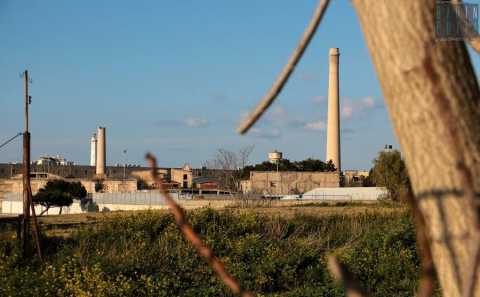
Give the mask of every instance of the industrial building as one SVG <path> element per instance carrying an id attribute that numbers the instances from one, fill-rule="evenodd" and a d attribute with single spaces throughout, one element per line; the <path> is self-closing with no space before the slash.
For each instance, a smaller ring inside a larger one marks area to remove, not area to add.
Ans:
<path id="1" fill-rule="evenodd" d="M 328 108 L 326 150 L 325 162 L 331 161 L 337 169 L 333 172 L 309 171 L 278 171 L 278 165 L 283 156 L 282 152 L 276 150 L 268 154 L 270 162 L 277 165 L 277 171 L 251 171 L 248 180 L 241 181 L 241 188 L 244 193 L 250 193 L 274 195 L 300 194 L 319 188 L 339 188 L 341 183 L 340 113 L 339 62 L 340 53 L 338 48 L 330 48 L 329 53 Z M 105 193 L 132 192 L 143 189 L 148 189 L 157 187 L 151 176 L 149 167 L 120 165 L 114 166 L 107 166 L 107 156 L 106 127 L 99 127 L 90 139 L 90 166 L 76 165 L 60 157 L 43 156 L 31 166 L 32 178 L 32 189 L 34 193 L 51 179 L 63 179 L 81 182 L 89 193 L 101 192 Z M 182 168 L 158 168 L 158 174 L 164 187 L 172 190 L 189 189 L 198 193 L 205 191 L 215 191 L 220 192 L 219 182 L 212 176 L 216 176 L 212 169 L 194 169 L 186 163 Z M 22 164 L 0 164 L 0 194 L 8 192 L 22 192 L 21 172 Z M 357 182 L 369 174 L 365 171 L 350 171 L 346 170 L 345 177 L 348 182 Z"/>
<path id="2" fill-rule="evenodd" d="M 151 171 L 150 167 L 144 167 L 127 165 L 107 166 L 106 141 L 106 127 L 100 127 L 90 140 L 90 166 L 82 165 L 76 165 L 72 162 L 67 161 L 60 156 L 54 157 L 46 155 L 31 164 L 31 180 L 32 190 L 34 194 L 50 180 L 57 179 L 62 179 L 73 182 L 80 182 L 86 189 L 88 193 L 120 193 L 135 192 L 139 190 L 157 187 L 151 176 Z M 194 181 L 193 169 L 187 164 L 180 168 L 158 168 L 158 172 L 163 182 L 163 186 L 169 189 L 201 189 L 218 190 L 218 184 L 213 180 L 209 180 L 208 186 L 205 180 Z M 23 193 L 22 172 L 23 164 L 0 164 L 0 198 L 7 193 Z"/>
<path id="3" fill-rule="evenodd" d="M 340 177 L 338 172 L 315 172 L 277 171 L 251 171 L 249 181 L 242 181 L 242 191 L 249 193 L 268 195 L 277 195 L 300 194 L 321 187 L 339 187 L 340 181 Z"/>

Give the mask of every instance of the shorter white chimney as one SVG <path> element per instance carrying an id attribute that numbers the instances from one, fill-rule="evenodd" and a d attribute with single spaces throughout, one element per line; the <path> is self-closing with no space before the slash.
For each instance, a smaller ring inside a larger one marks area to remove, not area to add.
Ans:
<path id="1" fill-rule="evenodd" d="M 95 132 L 91 138 L 91 151 L 90 162 L 90 166 L 96 166 L 96 162 L 97 146 L 97 140 Z"/>

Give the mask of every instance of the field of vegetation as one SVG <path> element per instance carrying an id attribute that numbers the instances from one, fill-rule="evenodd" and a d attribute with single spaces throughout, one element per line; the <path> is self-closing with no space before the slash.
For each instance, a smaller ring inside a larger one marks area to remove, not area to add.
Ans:
<path id="1" fill-rule="evenodd" d="M 364 286 L 375 296 L 412 296 L 418 274 L 419 262 L 415 247 L 414 229 L 406 209 L 397 207 L 381 209 L 377 206 L 352 211 L 356 206 L 339 206 L 329 214 L 316 215 L 315 209 L 321 214 L 321 206 L 303 206 L 311 211 L 305 212 L 298 210 L 283 216 L 282 211 L 265 213 L 235 209 L 217 210 L 205 208 L 188 212 L 188 217 L 194 228 L 223 261 L 230 272 L 238 278 L 245 287 L 260 296 L 344 296 L 343 291 L 332 279 L 326 268 L 326 256 L 332 252 L 357 275 Z M 55 236 L 55 232 L 47 231 L 42 237 L 47 262 L 41 263 L 34 257 L 27 261 L 23 261 L 17 245 L 9 230 L 0 230 L 0 296 L 231 296 L 230 292 L 216 277 L 207 265 L 181 236 L 169 212 L 142 212 L 133 214 L 111 215 L 78 228 L 66 236 Z"/>

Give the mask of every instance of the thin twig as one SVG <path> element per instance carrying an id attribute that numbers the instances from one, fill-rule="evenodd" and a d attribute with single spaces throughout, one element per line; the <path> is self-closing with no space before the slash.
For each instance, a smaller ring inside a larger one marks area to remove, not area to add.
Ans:
<path id="1" fill-rule="evenodd" d="M 224 265 L 218 257 L 216 257 L 213 251 L 203 243 L 199 236 L 195 233 L 192 227 L 188 222 L 185 216 L 184 210 L 179 206 L 164 187 L 161 180 L 158 176 L 156 158 L 151 154 L 147 154 L 145 158 L 149 161 L 151 168 L 151 172 L 153 179 L 158 186 L 160 192 L 164 197 L 174 216 L 177 225 L 186 240 L 190 242 L 196 250 L 199 255 L 203 257 L 213 270 L 226 286 L 230 288 L 233 293 L 245 297 L 253 297 L 252 293 L 243 290 L 238 280 L 227 271 Z"/>
<path id="2" fill-rule="evenodd" d="M 331 255 L 328 258 L 328 268 L 331 273 L 337 281 L 341 283 L 345 290 L 346 297 L 367 297 L 368 295 L 365 289 L 363 289 L 354 275 L 347 269 L 345 265 L 339 262 L 335 256 Z"/>
<path id="3" fill-rule="evenodd" d="M 413 217 L 416 230 L 416 240 L 420 256 L 421 268 L 419 282 L 415 297 L 430 297 L 434 294 L 435 271 L 431 249 L 428 239 L 425 219 L 419 208 L 418 204 L 414 197 L 411 189 L 407 189 L 406 197 L 411 207 Z"/>
<path id="4" fill-rule="evenodd" d="M 320 0 L 318 7 L 317 7 L 313 16 L 301 39 L 299 44 L 291 56 L 289 60 L 265 97 L 261 101 L 254 110 L 240 125 L 237 130 L 240 134 L 246 133 L 268 108 L 273 102 L 279 94 L 288 80 L 294 69 L 304 53 L 317 29 L 328 6 L 330 0 Z"/>

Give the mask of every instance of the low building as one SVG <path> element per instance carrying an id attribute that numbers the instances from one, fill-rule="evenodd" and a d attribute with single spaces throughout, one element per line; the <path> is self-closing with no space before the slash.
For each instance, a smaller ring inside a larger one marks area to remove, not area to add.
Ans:
<path id="1" fill-rule="evenodd" d="M 34 194 L 46 185 L 48 181 L 52 180 L 61 179 L 70 182 L 80 182 L 85 188 L 88 193 L 102 192 L 107 193 L 112 193 L 121 192 L 121 193 L 137 191 L 137 179 L 107 179 L 100 181 L 92 179 L 72 178 L 66 178 L 56 175 L 44 172 L 33 172 L 30 179 L 32 192 Z M 21 174 L 19 174 L 7 179 L 0 179 L 0 193 L 23 193 L 23 179 Z"/>
<path id="2" fill-rule="evenodd" d="M 195 189 L 204 190 L 210 190 L 215 191 L 219 189 L 219 185 L 218 181 L 214 178 L 210 177 L 197 177 L 193 179 L 193 184 Z"/>
<path id="3" fill-rule="evenodd" d="M 46 164 L 40 165 L 33 163 L 31 166 L 31 172 L 44 172 L 60 176 L 66 178 L 73 178 L 92 179 L 96 177 L 95 170 L 95 166 L 81 165 L 64 165 Z M 115 179 L 123 179 L 124 174 L 128 177 L 134 172 L 144 171 L 147 175 L 151 172 L 149 167 L 131 166 L 107 166 L 105 169 L 105 177 Z M 21 174 L 23 166 L 21 163 L 4 163 L 0 165 L 0 178 L 11 178 L 18 174 Z"/>
<path id="4" fill-rule="evenodd" d="M 362 186 L 363 180 L 367 178 L 369 175 L 369 171 L 367 170 L 346 170 L 343 172 L 344 176 L 345 185 L 348 186 Z"/>
<path id="5" fill-rule="evenodd" d="M 256 194 L 275 195 L 298 194 L 304 193 L 313 189 L 321 187 L 340 187 L 340 176 L 338 172 L 308 172 L 286 171 L 274 172 L 276 171 L 251 171 L 249 182 L 243 182 L 242 186 L 249 190 L 248 192 L 258 193 Z"/>
<path id="6" fill-rule="evenodd" d="M 36 192 L 37 184 L 40 189 L 49 179 L 58 178 L 70 181 L 81 181 L 89 193 L 95 192 L 95 184 L 98 184 L 99 176 L 96 175 L 96 170 L 95 166 L 80 165 L 74 165 L 70 163 L 67 166 L 60 163 L 46 158 L 45 161 L 31 164 L 32 179 L 32 190 Z M 151 168 L 129 165 L 125 166 L 118 165 L 105 167 L 105 175 L 101 177 L 102 183 L 102 191 L 107 193 L 120 192 L 127 192 L 145 189 L 155 188 L 157 186 L 151 175 Z M 157 168 L 157 172 L 163 186 L 168 189 L 192 189 L 195 187 L 194 182 L 195 173 L 203 173 L 202 177 L 207 177 L 211 174 L 214 175 L 217 170 L 192 169 L 188 164 L 180 168 Z M 22 173 L 23 164 L 19 163 L 4 164 L 0 164 L 0 198 L 6 193 L 11 193 L 19 191 L 17 187 L 21 187 Z M 202 187 L 219 187 L 211 184 L 202 184 Z M 43 180 L 40 178 L 43 174 Z"/>
<path id="7" fill-rule="evenodd" d="M 38 160 L 34 162 L 37 165 L 51 166 L 55 166 L 64 165 L 62 166 L 69 165 L 74 165 L 74 162 L 68 161 L 63 157 L 59 155 L 55 156 L 43 155 Z"/>
<path id="8" fill-rule="evenodd" d="M 152 177 L 151 173 L 152 173 L 151 169 L 145 168 L 139 168 L 139 169 L 128 172 L 130 176 L 144 183 L 148 186 L 152 186 L 156 183 L 155 182 Z M 170 170 L 166 168 L 158 168 L 157 170 L 157 174 L 159 178 L 163 181 L 169 181 L 170 179 Z"/>
<path id="9" fill-rule="evenodd" d="M 187 164 L 180 168 L 171 168 L 170 171 L 170 178 L 171 180 L 180 184 L 181 188 L 192 188 L 193 182 L 193 171 L 191 167 Z"/>

